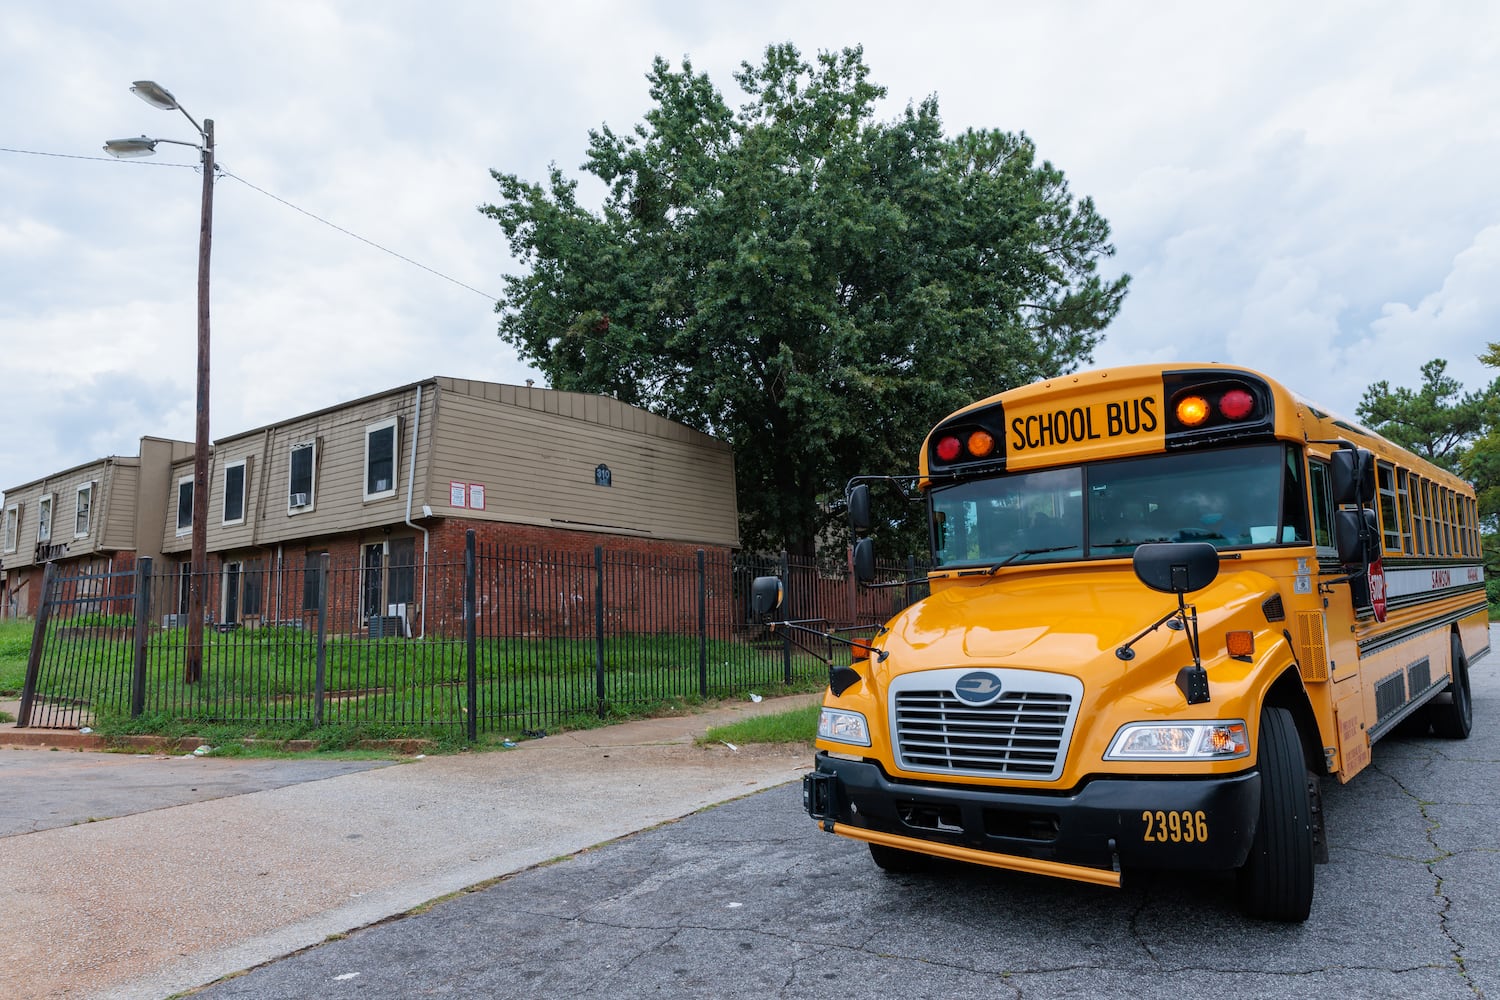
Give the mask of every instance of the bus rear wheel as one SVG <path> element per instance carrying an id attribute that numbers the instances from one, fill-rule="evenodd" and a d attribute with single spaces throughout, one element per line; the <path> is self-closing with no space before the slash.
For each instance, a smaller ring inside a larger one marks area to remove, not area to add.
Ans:
<path id="1" fill-rule="evenodd" d="M 1291 713 L 1284 708 L 1268 707 L 1261 710 L 1259 760 L 1261 793 L 1258 822 L 1250 853 L 1237 874 L 1241 907 L 1246 914 L 1255 918 L 1288 922 L 1303 922 L 1309 916 L 1313 894 L 1314 868 L 1313 829 L 1307 771 L 1302 745 Z"/>
<path id="2" fill-rule="evenodd" d="M 1467 658 L 1460 638 L 1455 634 L 1450 640 L 1451 648 L 1452 680 L 1447 690 L 1428 706 L 1429 717 L 1435 734 L 1440 737 L 1451 739 L 1468 739 L 1472 725 L 1472 702 Z"/>

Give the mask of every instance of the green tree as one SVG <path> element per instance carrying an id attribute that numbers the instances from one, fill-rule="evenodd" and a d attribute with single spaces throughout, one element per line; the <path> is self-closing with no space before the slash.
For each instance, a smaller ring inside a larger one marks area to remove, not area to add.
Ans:
<path id="1" fill-rule="evenodd" d="M 1360 419 L 1387 438 L 1470 480 L 1475 485 L 1487 574 L 1500 573 L 1500 379 L 1481 390 L 1466 393 L 1461 385 L 1446 373 L 1447 361 L 1434 359 L 1421 367 L 1423 382 L 1419 391 L 1403 387 L 1392 390 L 1385 379 L 1368 387 L 1356 411 Z M 1491 343 L 1479 359 L 1491 368 L 1500 368 L 1500 344 Z"/>
<path id="2" fill-rule="evenodd" d="M 501 200 L 480 210 L 500 224 L 526 271 L 505 281 L 499 334 L 561 389 L 605 393 L 722 437 L 735 446 L 742 534 L 746 546 L 808 554 L 834 521 L 847 478 L 865 472 L 914 472 L 917 449 L 931 423 L 976 398 L 1078 367 L 1090 354 L 1123 299 L 1129 277 L 1106 281 L 1095 272 L 1099 258 L 1113 254 L 1107 224 L 1087 198 L 1075 201 L 1061 171 L 1043 161 L 1026 135 L 980 129 L 945 138 L 935 96 L 882 123 L 873 114 L 884 89 L 872 83 L 860 48 L 820 53 L 813 63 L 786 44 L 767 48 L 762 65 L 743 64 L 735 79 L 748 98 L 737 110 L 685 59 L 679 72 L 658 57 L 647 77 L 653 106 L 628 135 L 603 127 L 590 133 L 585 169 L 608 189 L 598 213 L 579 206 L 577 183 L 554 167 L 545 186 L 493 171 Z"/>
<path id="3" fill-rule="evenodd" d="M 1446 374 L 1447 360 L 1433 359 L 1422 366 L 1422 387 L 1417 391 L 1402 386 L 1392 390 L 1387 379 L 1374 383 L 1365 392 L 1357 408 L 1357 416 L 1378 433 L 1449 471 L 1461 474 L 1463 460 L 1470 445 L 1484 430 L 1494 386 L 1487 392 L 1464 392 L 1462 385 Z"/>

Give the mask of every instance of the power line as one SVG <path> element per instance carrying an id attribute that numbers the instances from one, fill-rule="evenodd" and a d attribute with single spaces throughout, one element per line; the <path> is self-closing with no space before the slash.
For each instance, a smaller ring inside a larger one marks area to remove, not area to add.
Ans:
<path id="1" fill-rule="evenodd" d="M 265 190 L 226 169 L 220 163 L 217 168 L 220 175 L 237 181 L 249 188 L 291 209 L 358 241 L 494 302 L 500 298 L 476 288 L 346 229 Z M 0 152 L 115 163 L 196 170 L 201 169 L 198 165 L 138 160 L 123 161 L 115 158 L 50 152 L 0 147 Z"/>
<path id="2" fill-rule="evenodd" d="M 222 170 L 223 175 L 236 180 L 255 191 L 337 231 L 452 283 L 482 296 L 492 302 L 497 301 L 498 297 L 480 290 L 348 230 L 295 205 L 259 187 L 227 170 Z"/>

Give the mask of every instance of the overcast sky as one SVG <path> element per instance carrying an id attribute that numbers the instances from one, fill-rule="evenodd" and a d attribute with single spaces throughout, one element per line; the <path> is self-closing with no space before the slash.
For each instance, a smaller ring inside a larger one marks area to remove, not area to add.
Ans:
<path id="1" fill-rule="evenodd" d="M 206 4 L 165 0 L 0 0 L 0 337 L 0 489 L 108 455 L 135 455 L 142 434 L 192 439 L 200 180 L 195 150 L 164 144 L 151 160 L 113 161 L 101 152 L 103 139 L 141 135 L 189 141 L 197 136 L 181 114 L 156 110 L 129 93 L 131 80 L 157 80 L 197 119 L 213 118 L 223 176 L 216 187 L 212 273 L 212 436 L 219 437 L 436 374 L 517 383 L 536 377 L 495 334 L 494 299 L 515 267 L 500 227 L 476 211 L 498 196 L 490 168 L 540 181 L 552 162 L 577 178 L 591 127 L 628 131 L 649 107 L 644 76 L 656 54 L 707 72 L 733 106 L 742 100 L 731 72 L 784 40 L 807 54 L 861 44 L 874 79 L 889 90 L 880 118 L 935 93 L 950 134 L 969 127 L 1025 131 L 1111 224 L 1117 253 L 1104 270 L 1134 276 L 1123 310 L 1094 356 L 1097 363 L 1215 360 L 1253 365 L 1347 416 L 1373 380 L 1416 387 L 1421 363 L 1440 356 L 1471 390 L 1495 377 L 1475 359 L 1500 328 L 1500 6 L 1492 3 L 1103 3 L 661 2 L 300 0 Z M 316 220 L 323 219 L 430 269 L 416 267 Z M 584 203 L 597 208 L 600 191 L 584 183 Z"/>

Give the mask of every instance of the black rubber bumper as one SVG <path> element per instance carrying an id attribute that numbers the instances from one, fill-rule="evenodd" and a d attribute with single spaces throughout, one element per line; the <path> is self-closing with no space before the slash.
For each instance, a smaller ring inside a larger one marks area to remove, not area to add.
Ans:
<path id="1" fill-rule="evenodd" d="M 845 825 L 940 844 L 1099 869 L 1122 867 L 1222 870 L 1241 866 L 1252 844 L 1259 807 L 1260 775 L 1254 771 L 1218 778 L 1163 779 L 1096 778 L 1066 794 L 990 790 L 984 787 L 892 781 L 877 764 L 844 760 L 818 752 L 815 770 L 804 777 L 804 808 L 823 824 Z"/>

